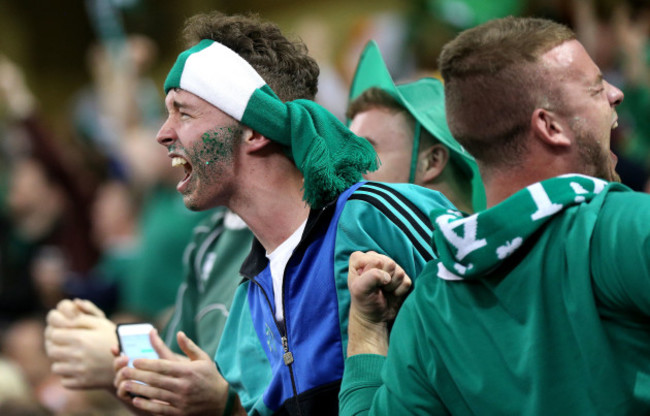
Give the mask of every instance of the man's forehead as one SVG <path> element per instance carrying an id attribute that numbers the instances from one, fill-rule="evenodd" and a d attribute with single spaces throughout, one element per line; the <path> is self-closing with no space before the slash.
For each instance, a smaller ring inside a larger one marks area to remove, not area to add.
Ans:
<path id="1" fill-rule="evenodd" d="M 548 65 L 560 67 L 569 67 L 575 62 L 577 49 L 581 47 L 580 43 L 576 40 L 572 40 L 561 43 L 548 51 L 541 56 Z"/>
<path id="2" fill-rule="evenodd" d="M 208 106 L 212 106 L 212 105 L 200 97 L 188 91 L 178 88 L 174 88 L 169 90 L 166 97 L 166 103 L 168 106 L 179 107 L 191 107 Z"/>
<path id="3" fill-rule="evenodd" d="M 585 49 L 579 41 L 574 40 L 564 42 L 548 51 L 541 57 L 545 67 L 551 71 L 556 73 L 561 79 L 569 79 L 574 78 L 587 83 L 591 83 L 598 82 L 602 77 L 599 69 L 590 57 Z"/>

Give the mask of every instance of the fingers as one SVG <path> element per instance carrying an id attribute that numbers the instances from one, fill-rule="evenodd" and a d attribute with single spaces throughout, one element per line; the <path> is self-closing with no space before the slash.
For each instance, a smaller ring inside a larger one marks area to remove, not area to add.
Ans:
<path id="1" fill-rule="evenodd" d="M 57 304 L 56 310 L 63 314 L 65 318 L 71 319 L 80 314 L 80 311 L 72 300 L 64 299 Z"/>
<path id="2" fill-rule="evenodd" d="M 394 295 L 399 296 L 406 295 L 410 289 L 412 284 L 411 280 L 404 271 L 399 265 L 395 264 L 395 267 L 391 274 L 389 272 L 390 280 L 382 289 L 385 292 L 392 292 Z"/>
<path id="3" fill-rule="evenodd" d="M 56 328 L 46 329 L 46 342 L 48 341 L 54 344 L 65 346 L 80 347 L 84 342 L 85 337 L 88 335 L 88 331 L 84 329 Z"/>
<path id="4" fill-rule="evenodd" d="M 119 357 L 121 352 L 120 351 L 119 345 L 116 344 L 116 345 L 111 346 L 110 351 L 114 357 Z"/>
<path id="5" fill-rule="evenodd" d="M 411 281 L 404 271 L 397 263 L 387 256 L 371 251 L 366 253 L 358 252 L 352 253 L 349 262 L 349 275 L 348 282 L 351 290 L 354 290 L 354 294 L 366 295 L 372 293 L 379 288 L 385 292 L 393 292 L 398 296 L 408 293 L 411 286 Z"/>
<path id="6" fill-rule="evenodd" d="M 176 363 L 165 360 L 136 359 L 133 363 L 134 367 L 125 367 L 120 370 L 116 381 L 120 383 L 128 380 L 139 381 L 157 389 L 172 392 L 178 392 L 179 388 L 178 385 L 179 381 L 190 376 L 189 372 L 192 371 L 188 368 L 179 368 L 175 366 Z M 163 400 L 171 400 L 166 396 L 161 396 L 162 393 L 148 393 L 147 397 Z"/>
<path id="7" fill-rule="evenodd" d="M 349 262 L 349 267 L 351 271 L 353 270 L 359 275 L 363 274 L 366 271 L 373 268 L 385 271 L 391 274 L 399 267 L 396 262 L 389 257 L 385 255 L 374 252 L 375 251 L 361 252 L 358 251 L 351 254 Z"/>
<path id="8" fill-rule="evenodd" d="M 133 398 L 132 403 L 135 408 L 141 409 L 151 414 L 158 416 L 172 416 L 180 415 L 184 414 L 177 409 L 172 407 L 167 403 L 157 400 L 151 400 L 146 398 L 146 397 L 137 397 Z"/>
<path id="9" fill-rule="evenodd" d="M 103 316 L 99 316 L 82 314 L 74 318 L 71 322 L 76 328 L 85 329 L 101 329 L 109 332 L 115 333 L 115 324 Z"/>
<path id="10" fill-rule="evenodd" d="M 115 324 L 103 316 L 93 315 L 78 313 L 71 317 L 69 312 L 63 312 L 58 308 L 49 311 L 46 318 L 48 327 L 65 328 L 72 328 L 95 329 L 101 327 L 105 327 L 109 330 L 114 332 Z"/>
<path id="11" fill-rule="evenodd" d="M 188 358 L 193 361 L 198 360 L 205 360 L 212 361 L 212 358 L 206 353 L 188 337 L 180 330 L 177 335 L 177 339 L 180 349 L 186 354 Z"/>
<path id="12" fill-rule="evenodd" d="M 127 366 L 129 361 L 128 357 L 124 355 L 119 355 L 114 359 L 113 364 L 113 368 L 116 374 L 116 381 L 121 371 L 121 370 Z"/>
<path id="13" fill-rule="evenodd" d="M 56 362 L 52 364 L 51 369 L 53 373 L 62 377 L 67 377 L 69 378 L 77 376 L 79 372 L 78 368 L 74 363 L 68 362 Z"/>
<path id="14" fill-rule="evenodd" d="M 373 268 L 366 271 L 359 276 L 354 281 L 350 282 L 350 291 L 356 296 L 363 296 L 372 294 L 383 288 L 383 287 L 391 282 L 391 275 L 383 270 Z"/>
<path id="15" fill-rule="evenodd" d="M 351 254 L 349 262 L 349 267 L 351 271 L 354 270 L 356 274 L 362 274 L 364 270 L 368 267 L 372 267 L 373 264 L 375 268 L 379 260 L 378 253 L 373 251 L 365 252 L 356 251 Z"/>
<path id="16" fill-rule="evenodd" d="M 175 353 L 170 350 L 168 346 L 164 343 L 162 339 L 159 335 L 156 329 L 152 329 L 150 333 L 150 340 L 153 347 L 156 352 L 161 359 L 174 360 L 177 358 Z"/>
<path id="17" fill-rule="evenodd" d="M 68 317 L 65 313 L 58 309 L 53 309 L 48 312 L 46 319 L 48 326 L 61 327 L 72 327 L 74 326 L 72 322 L 74 317 Z"/>
<path id="18" fill-rule="evenodd" d="M 101 318 L 105 318 L 104 312 L 100 309 L 93 303 L 89 300 L 75 299 L 73 302 L 76 307 L 82 312 L 89 315 Z"/>
<path id="19" fill-rule="evenodd" d="M 66 346 L 62 346 L 53 342 L 49 342 L 47 346 L 46 344 L 48 358 L 56 362 L 74 361 L 79 359 L 79 354 L 77 349 L 73 347 Z"/>

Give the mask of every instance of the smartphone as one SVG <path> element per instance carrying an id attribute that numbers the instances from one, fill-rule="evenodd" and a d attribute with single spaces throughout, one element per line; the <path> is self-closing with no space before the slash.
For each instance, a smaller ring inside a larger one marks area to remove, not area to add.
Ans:
<path id="1" fill-rule="evenodd" d="M 151 343 L 149 334 L 154 327 L 149 323 L 135 323 L 131 324 L 118 324 L 116 329 L 120 351 L 125 355 L 129 357 L 129 361 L 128 366 L 133 367 L 133 361 L 138 358 L 144 358 L 155 359 L 159 358 Z M 132 397 L 145 397 L 130 393 L 128 394 Z M 140 381 L 133 380 L 139 383 L 146 384 Z"/>
<path id="2" fill-rule="evenodd" d="M 129 357 L 129 366 L 133 368 L 133 360 L 140 358 L 144 358 L 155 359 L 159 358 L 150 341 L 149 335 L 154 326 L 149 323 L 134 323 L 132 324 L 118 324 L 116 329 L 120 350 L 123 354 Z"/>

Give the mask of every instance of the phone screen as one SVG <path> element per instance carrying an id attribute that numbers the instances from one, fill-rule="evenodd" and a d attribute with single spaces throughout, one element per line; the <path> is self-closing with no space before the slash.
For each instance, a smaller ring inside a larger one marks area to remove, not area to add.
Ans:
<path id="1" fill-rule="evenodd" d="M 158 359 L 158 356 L 150 342 L 149 334 L 153 327 L 151 324 L 143 323 L 141 324 L 122 324 L 118 326 L 117 331 L 121 350 L 125 355 L 129 357 L 129 366 L 133 367 L 133 360 L 140 358 Z"/>

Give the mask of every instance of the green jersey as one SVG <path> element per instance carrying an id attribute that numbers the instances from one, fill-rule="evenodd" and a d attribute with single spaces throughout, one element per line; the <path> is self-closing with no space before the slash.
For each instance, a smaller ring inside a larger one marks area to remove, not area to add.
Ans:
<path id="1" fill-rule="evenodd" d="M 529 186 L 497 206 L 469 217 L 437 212 L 434 242 L 440 259 L 429 262 L 398 315 L 391 334 L 388 357 L 360 354 L 347 359 L 340 399 L 342 414 L 433 415 L 638 415 L 650 413 L 650 226 L 650 195 L 631 192 L 623 186 L 581 176 L 563 176 Z"/>
<path id="2" fill-rule="evenodd" d="M 185 273 L 185 279 L 179 288 L 174 313 L 163 335 L 166 344 L 176 352 L 181 353 L 175 337 L 178 331 L 183 331 L 209 355 L 214 356 L 227 318 L 234 293 L 241 280 L 239 270 L 251 247 L 253 235 L 243 221 L 233 213 L 224 208 L 218 208 L 211 217 L 195 228 L 192 240 L 185 252 L 183 260 Z"/>

